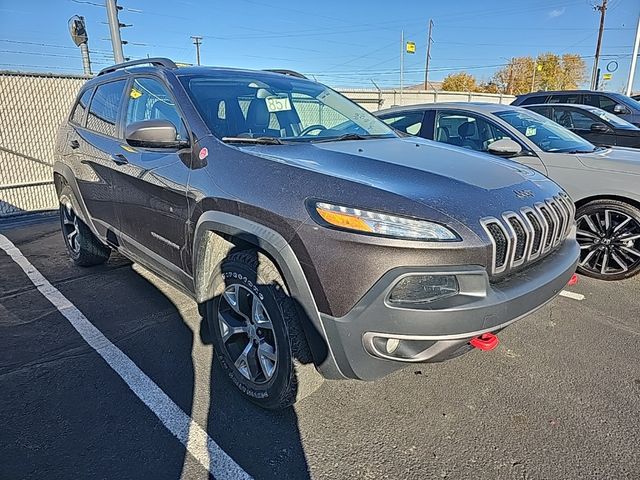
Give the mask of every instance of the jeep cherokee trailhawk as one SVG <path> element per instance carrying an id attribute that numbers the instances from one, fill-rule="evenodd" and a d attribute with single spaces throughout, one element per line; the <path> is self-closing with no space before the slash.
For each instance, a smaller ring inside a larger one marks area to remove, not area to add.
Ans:
<path id="1" fill-rule="evenodd" d="M 573 203 L 562 189 L 541 174 L 515 163 L 415 138 L 404 138 L 356 104 L 327 87 L 289 71 L 256 71 L 198 67 L 178 68 L 168 59 L 147 59 L 106 68 L 82 87 L 75 105 L 57 137 L 55 176 L 64 239 L 71 258 L 81 266 L 104 262 L 115 249 L 194 297 L 208 326 L 219 361 L 237 387 L 253 401 L 267 408 L 285 407 L 318 386 L 322 378 L 375 379 L 413 362 L 434 362 L 453 358 L 475 347 L 490 350 L 498 340 L 493 334 L 551 300 L 570 279 L 578 260 Z"/>

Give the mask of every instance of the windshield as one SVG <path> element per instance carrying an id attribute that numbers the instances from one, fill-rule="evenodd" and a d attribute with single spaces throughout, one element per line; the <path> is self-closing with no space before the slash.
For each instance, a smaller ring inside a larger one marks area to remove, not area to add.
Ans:
<path id="1" fill-rule="evenodd" d="M 302 79 L 282 75 L 240 72 L 219 72 L 198 76 L 184 76 L 180 78 L 205 122 L 216 137 L 228 142 L 247 142 L 251 139 L 270 144 L 276 144 L 288 141 L 328 141 L 333 138 L 344 140 L 363 138 L 391 137 L 396 136 L 387 125 L 356 104 L 334 91 L 322 85 Z M 275 138 L 281 141 L 266 141 Z"/>
<path id="2" fill-rule="evenodd" d="M 617 116 L 596 107 L 586 107 L 585 105 L 585 109 L 611 124 L 615 127 L 620 129 L 633 130 L 640 130 L 636 126 Z"/>
<path id="3" fill-rule="evenodd" d="M 547 118 L 533 112 L 517 110 L 510 110 L 506 111 L 498 112 L 494 114 L 514 127 L 542 150 L 546 152 L 567 153 L 586 153 L 595 151 L 596 147 L 584 139 Z"/>
<path id="4" fill-rule="evenodd" d="M 633 113 L 640 111 L 640 102 L 628 96 L 620 94 L 615 94 L 613 95 L 615 99 L 631 108 L 636 111 Z"/>

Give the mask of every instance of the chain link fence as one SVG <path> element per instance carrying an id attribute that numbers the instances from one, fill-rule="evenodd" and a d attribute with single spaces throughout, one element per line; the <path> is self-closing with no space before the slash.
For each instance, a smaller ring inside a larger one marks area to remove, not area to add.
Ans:
<path id="1" fill-rule="evenodd" d="M 0 72 L 0 217 L 27 211 L 46 210 L 56 208 L 57 202 L 53 185 L 52 167 L 56 132 L 66 116 L 79 89 L 87 78 L 80 77 Z"/>
<path id="2" fill-rule="evenodd" d="M 0 217 L 31 211 L 49 210 L 57 208 L 52 169 L 54 161 L 55 136 L 58 128 L 67 116 L 77 93 L 88 77 L 50 74 L 32 74 L 12 72 L 0 72 Z M 482 101 L 496 103 L 510 103 L 514 97 L 505 95 L 477 94 L 457 92 L 417 91 L 406 90 L 401 96 L 397 90 L 341 90 L 342 93 L 369 110 L 376 110 L 400 104 L 415 104 L 442 101 Z M 345 119 L 329 109 L 323 108 L 313 101 L 300 102 L 300 115 L 304 127 L 316 124 L 333 125 L 341 122 Z"/>

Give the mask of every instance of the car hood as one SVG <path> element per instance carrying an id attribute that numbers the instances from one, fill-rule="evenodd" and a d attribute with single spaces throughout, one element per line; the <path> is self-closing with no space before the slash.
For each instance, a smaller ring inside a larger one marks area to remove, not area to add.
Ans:
<path id="1" fill-rule="evenodd" d="M 497 215 L 507 210 L 516 209 L 555 194 L 561 189 L 546 177 L 531 169 L 515 162 L 460 148 L 413 137 L 404 138 L 374 139 L 319 143 L 294 143 L 282 145 L 254 146 L 240 147 L 244 151 L 280 162 L 366 185 L 397 194 L 422 203 L 461 220 L 467 220 L 474 210 L 480 216 Z"/>
<path id="2" fill-rule="evenodd" d="M 592 153 L 582 154 L 577 154 L 578 158 L 582 164 L 591 169 L 611 171 L 640 175 L 640 150 L 632 148 L 618 147 L 609 147 Z"/>

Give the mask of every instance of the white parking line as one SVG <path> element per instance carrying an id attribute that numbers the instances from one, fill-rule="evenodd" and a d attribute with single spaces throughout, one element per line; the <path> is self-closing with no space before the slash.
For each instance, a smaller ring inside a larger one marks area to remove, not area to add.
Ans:
<path id="1" fill-rule="evenodd" d="M 581 294 L 576 293 L 564 290 L 562 290 L 559 294 L 560 296 L 571 299 L 580 301 L 585 299 L 585 296 Z"/>
<path id="2" fill-rule="evenodd" d="M 71 324 L 82 337 L 126 383 L 138 397 L 159 419 L 172 434 L 180 441 L 196 460 L 200 463 L 217 479 L 252 479 L 249 475 L 208 436 L 207 432 L 189 416 L 124 353 L 113 344 L 58 290 L 35 268 L 9 239 L 0 234 L 0 246 L 25 273 L 36 287 Z"/>

